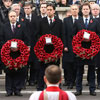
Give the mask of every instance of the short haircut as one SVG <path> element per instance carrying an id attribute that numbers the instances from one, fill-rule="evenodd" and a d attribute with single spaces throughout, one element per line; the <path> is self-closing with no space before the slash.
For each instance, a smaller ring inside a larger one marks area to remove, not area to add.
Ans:
<path id="1" fill-rule="evenodd" d="M 47 7 L 50 6 L 55 10 L 55 5 L 53 3 L 49 3 L 48 2 Z"/>
<path id="2" fill-rule="evenodd" d="M 83 6 L 88 6 L 89 8 L 90 9 L 91 9 L 90 5 L 87 1 L 86 3 L 82 3 L 84 4 L 80 7 L 83 8 Z"/>
<path id="3" fill-rule="evenodd" d="M 45 71 L 45 75 L 48 81 L 52 84 L 57 84 L 61 79 L 61 75 L 62 73 L 60 68 L 56 65 L 51 65 L 47 67 Z"/>
<path id="4" fill-rule="evenodd" d="M 31 1 L 28 1 L 24 2 L 24 8 L 26 6 L 30 6 L 32 9 L 32 2 Z"/>
<path id="5" fill-rule="evenodd" d="M 79 10 L 79 5 L 75 4 L 74 4 L 69 7 L 73 8 L 71 7 L 76 6 Z"/>
<path id="6" fill-rule="evenodd" d="M 47 5 L 47 3 L 41 3 L 40 6 L 41 9 L 41 5 Z"/>
<path id="7" fill-rule="evenodd" d="M 15 6 L 19 6 L 21 10 L 21 8 L 20 5 L 16 3 L 14 4 L 12 4 L 11 9 L 12 11 Z"/>
<path id="8" fill-rule="evenodd" d="M 13 10 L 10 10 L 8 13 L 8 17 L 11 12 L 13 12 L 17 13 Z M 16 14 L 16 15 L 17 15 L 18 14 Z"/>

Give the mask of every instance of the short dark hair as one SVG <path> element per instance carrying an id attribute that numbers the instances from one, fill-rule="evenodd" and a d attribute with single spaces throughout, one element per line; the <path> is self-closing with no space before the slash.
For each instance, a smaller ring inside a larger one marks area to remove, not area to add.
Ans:
<path id="1" fill-rule="evenodd" d="M 40 6 L 41 9 L 41 5 L 47 4 L 46 5 L 48 4 L 46 3 L 41 3 Z"/>
<path id="2" fill-rule="evenodd" d="M 53 3 L 49 3 L 48 2 L 47 7 L 50 6 L 55 10 L 55 5 Z"/>
<path id="3" fill-rule="evenodd" d="M 55 84 L 59 82 L 61 79 L 61 75 L 62 73 L 60 68 L 56 65 L 51 65 L 47 67 L 45 71 L 45 75 L 47 79 L 51 84 Z"/>
<path id="4" fill-rule="evenodd" d="M 88 6 L 89 8 L 90 9 L 91 9 L 90 5 L 87 1 L 86 3 L 82 3 L 84 4 L 80 7 L 83 8 L 83 6 Z"/>

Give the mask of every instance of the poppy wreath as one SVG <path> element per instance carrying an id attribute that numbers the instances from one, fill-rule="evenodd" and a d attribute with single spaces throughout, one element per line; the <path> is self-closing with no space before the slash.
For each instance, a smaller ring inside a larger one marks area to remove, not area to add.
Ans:
<path id="1" fill-rule="evenodd" d="M 29 58 L 30 51 L 28 46 L 24 44 L 25 43 L 21 40 L 17 39 L 12 39 L 10 40 L 9 40 L 2 46 L 1 53 L 1 59 L 4 64 L 6 67 L 7 68 L 11 70 L 13 69 L 17 70 L 22 68 L 25 67 L 25 64 L 26 66 Z M 18 58 L 13 59 L 10 54 L 11 52 L 11 48 L 10 50 L 12 40 L 14 42 L 17 42 L 17 46 L 18 50 L 17 51 L 19 50 L 20 54 L 20 56 L 16 57 Z"/>
<path id="2" fill-rule="evenodd" d="M 36 44 L 34 48 L 34 51 L 36 55 L 39 60 L 45 63 L 54 62 L 58 60 L 56 59 L 58 59 L 62 56 L 63 46 L 62 40 L 56 36 L 50 34 L 46 34 L 46 35 L 41 36 L 39 40 Z M 46 36 L 47 38 L 51 38 L 52 44 L 54 48 L 53 47 L 52 52 L 47 53 L 49 52 L 47 52 L 50 48 L 51 50 L 51 46 L 49 49 L 47 49 L 47 51 L 43 48 L 47 48 L 47 46 L 49 45 L 46 45 L 46 38 L 45 40 Z"/>
<path id="3" fill-rule="evenodd" d="M 79 31 L 76 35 L 77 36 L 74 36 L 72 41 L 73 51 L 77 56 L 78 57 L 82 58 L 83 59 L 93 59 L 94 56 L 99 52 L 100 48 L 100 40 L 98 35 L 94 32 L 86 30 L 82 29 L 84 30 Z M 82 41 L 84 41 L 83 34 L 84 36 L 84 32 L 86 32 L 90 34 L 89 41 L 91 41 L 91 44 L 89 48 L 86 48 L 82 47 Z"/>

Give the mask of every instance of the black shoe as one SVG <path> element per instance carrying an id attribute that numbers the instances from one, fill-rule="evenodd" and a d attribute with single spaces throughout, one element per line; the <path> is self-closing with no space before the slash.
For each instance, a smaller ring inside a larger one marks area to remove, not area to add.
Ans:
<path id="1" fill-rule="evenodd" d="M 82 92 L 80 91 L 76 91 L 78 92 L 75 92 L 76 97 L 77 96 L 82 95 Z"/>
<path id="2" fill-rule="evenodd" d="M 35 83 L 29 83 L 29 86 L 35 86 Z"/>
<path id="3" fill-rule="evenodd" d="M 16 95 L 14 96 L 24 96 L 19 92 L 14 94 Z"/>
<path id="4" fill-rule="evenodd" d="M 100 89 L 100 85 L 99 86 L 98 84 L 97 89 Z"/>
<path id="5" fill-rule="evenodd" d="M 6 96 L 9 97 L 7 96 L 12 96 L 12 93 L 7 93 Z"/>
<path id="6" fill-rule="evenodd" d="M 95 96 L 96 96 L 96 92 L 92 91 L 90 91 L 90 95 Z"/>

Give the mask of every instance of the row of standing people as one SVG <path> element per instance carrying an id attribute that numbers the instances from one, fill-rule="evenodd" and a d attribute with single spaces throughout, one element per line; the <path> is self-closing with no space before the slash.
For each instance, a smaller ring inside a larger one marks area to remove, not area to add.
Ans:
<path id="1" fill-rule="evenodd" d="M 50 5 L 42 4 L 41 3 L 40 9 L 41 11 L 42 7 L 46 8 L 47 12 L 47 14 L 44 13 L 43 15 L 45 15 L 43 19 L 41 15 L 37 17 L 36 15 L 30 15 L 32 12 L 32 8 L 30 4 L 24 6 L 24 10 L 26 15 L 24 15 L 24 17 L 19 16 L 18 7 L 19 9 L 20 12 L 20 10 L 20 6 L 16 5 L 19 6 L 15 9 L 13 4 L 12 9 L 13 10 L 15 10 L 16 14 L 16 22 L 21 24 L 23 28 L 20 28 L 23 30 L 19 33 L 13 34 L 10 29 L 11 34 L 8 34 L 9 31 L 4 29 L 10 25 L 7 24 L 3 25 L 3 28 L 1 29 L 0 40 L 3 41 L 2 43 L 8 40 L 13 38 L 17 38 L 23 40 L 24 42 L 29 40 L 28 39 L 28 37 L 29 37 L 31 41 L 29 41 L 31 43 L 25 43 L 30 47 L 31 45 L 31 52 L 30 61 L 31 69 L 30 73 L 33 83 L 34 81 L 34 77 L 36 72 L 37 66 L 38 68 L 39 73 L 38 76 L 38 83 L 37 90 L 43 90 L 44 88 L 44 83 L 43 79 L 45 68 L 49 65 L 54 64 L 59 65 L 59 59 L 57 63 L 56 62 L 47 64 L 42 63 L 44 62 L 39 63 L 35 56 L 34 51 L 33 53 L 33 48 L 36 42 L 41 35 L 46 34 L 50 34 L 50 33 L 59 37 L 63 40 L 64 40 L 64 56 L 62 56 L 66 58 L 63 58 L 63 68 L 66 69 L 67 67 L 67 71 L 68 73 L 73 72 L 73 66 L 75 67 L 74 63 L 75 59 L 74 54 L 73 54 L 71 45 L 72 38 L 78 31 L 82 29 L 85 29 L 85 27 L 79 27 L 81 25 L 76 26 L 80 28 L 79 29 L 74 31 L 76 33 L 74 33 L 70 31 L 76 27 L 73 26 L 74 20 L 74 16 L 76 19 L 78 18 L 76 17 L 80 18 L 79 21 L 83 19 L 82 18 L 78 17 L 78 12 L 73 10 L 78 10 L 78 6 L 75 5 L 71 7 L 72 11 L 74 12 L 71 17 L 67 18 L 64 19 L 64 25 L 62 22 L 59 18 L 55 16 L 55 6 L 51 4 Z M 20 92 L 25 81 L 27 71 L 25 71 L 25 75 L 20 79 L 19 79 L 18 73 L 13 72 L 7 73 L 6 78 L 6 86 L 7 96 L 12 95 L 12 91 L 13 93 L 14 91 L 15 95 L 21 95 Z M 80 95 L 82 91 L 81 81 L 79 79 L 83 78 L 78 76 L 80 76 L 81 75 L 77 74 L 77 82 L 76 80 L 77 91 L 76 95 Z M 97 25 L 97 21 L 93 19 L 94 21 L 92 29 L 93 30 L 89 29 L 88 30 L 95 31 L 99 36 L 99 29 Z M 90 88 L 90 93 L 91 95 L 95 95 L 95 85 L 96 84 L 89 82 Z M 93 83 L 95 79 L 94 76 L 94 69 L 93 71 L 94 65 L 92 69 L 92 67 L 88 67 L 90 68 L 90 75 L 88 76 L 91 76 L 89 80 L 93 79 L 93 81 L 92 81 Z M 12 84 L 11 81 L 15 78 L 13 77 L 12 77 L 14 73 L 16 74 L 15 77 L 16 75 L 14 90 L 13 87 L 10 85 Z M 18 87 L 16 86 L 17 82 L 22 81 L 22 79 L 23 79 L 23 82 Z M 79 69 L 84 67 L 79 67 L 76 69 L 80 70 L 82 70 L 78 72 L 82 72 L 83 75 L 83 69 Z M 26 38 L 23 39 L 23 37 L 21 33 L 25 33 L 24 34 Z M 50 17 L 52 20 L 52 25 L 48 25 L 50 24 Z M 88 64 L 84 62 L 83 61 L 82 66 L 86 64 Z M 65 28 L 64 29 L 64 35 L 63 32 L 63 24 Z M 70 77 L 70 75 L 68 74 L 64 76 Z M 76 21 L 75 25 L 76 24 L 79 23 L 81 22 Z M 72 73 L 70 81 L 71 80 L 73 79 Z M 28 30 L 24 30 L 26 26 Z M 10 18 L 10 14 L 12 13 L 9 13 L 9 20 Z M 74 14 L 76 14 L 77 12 L 77 17 Z M 88 5 L 84 5 L 87 7 L 87 6 L 89 7 Z M 83 16 L 85 16 L 83 11 Z M 38 24 L 38 19 L 40 20 Z M 54 18 L 56 20 L 53 22 Z M 12 78 L 10 81 L 8 80 L 11 78 Z M 21 73 L 19 75 L 23 73 L 21 71 Z M 29 14 L 30 16 L 30 17 L 28 16 Z M 36 68 L 34 67 L 35 65 L 36 67 Z M 79 87 L 80 90 L 78 90 Z M 15 91 L 16 89 L 17 91 L 17 92 Z M 70 26 L 68 25 L 71 24 Z M 29 33 L 31 34 L 27 34 L 28 33 Z M 92 76 L 91 74 L 92 71 Z M 0 26 L 2 27 L 2 25 Z M 29 36 L 27 35 L 31 35 Z M 3 35 L 3 39 L 2 37 Z M 88 62 L 87 60 L 86 62 Z M 93 60 L 92 62 L 94 62 Z M 71 68 L 72 66 L 72 70 Z M 79 85 L 78 83 L 79 81 Z M 10 87 L 10 91 L 9 89 Z M 77 8 L 74 8 L 75 7 Z M 72 20 L 69 20 L 70 19 Z M 90 64 L 90 61 L 89 62 Z"/>

